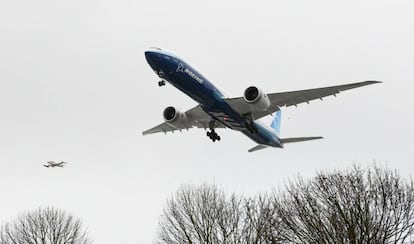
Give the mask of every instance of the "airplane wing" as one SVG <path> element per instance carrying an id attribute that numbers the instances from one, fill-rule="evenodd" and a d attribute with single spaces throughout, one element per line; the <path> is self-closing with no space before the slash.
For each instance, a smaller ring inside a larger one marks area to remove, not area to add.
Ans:
<path id="1" fill-rule="evenodd" d="M 182 123 L 177 125 L 175 125 L 165 122 L 158 125 L 150 129 L 143 132 L 143 135 L 146 135 L 161 132 L 165 132 L 163 133 L 178 131 L 187 130 L 193 127 L 202 128 L 209 128 L 209 122 L 213 120 L 210 115 L 208 115 L 199 105 L 185 112 L 185 114 L 187 119 L 186 123 Z M 217 128 L 223 128 L 225 127 L 221 124 L 216 127 Z"/>
<path id="2" fill-rule="evenodd" d="M 251 113 L 254 119 L 258 119 L 275 112 L 281 109 L 279 108 L 285 106 L 287 107 L 300 104 L 305 102 L 309 103 L 309 101 L 317 99 L 321 99 L 321 101 L 323 97 L 331 96 L 331 95 L 335 96 L 343 91 L 377 83 L 382 83 L 379 81 L 366 81 L 360 82 L 347 84 L 343 85 L 312 89 L 286 92 L 266 94 L 269 98 L 271 105 L 266 111 L 256 110 L 255 111 L 254 107 L 245 102 L 243 97 L 225 99 L 231 107 L 241 114 L 247 114 Z"/>

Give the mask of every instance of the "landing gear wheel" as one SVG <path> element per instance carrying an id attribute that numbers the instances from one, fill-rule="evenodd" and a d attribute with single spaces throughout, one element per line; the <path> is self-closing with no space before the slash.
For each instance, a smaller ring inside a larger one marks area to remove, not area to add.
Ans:
<path id="1" fill-rule="evenodd" d="M 163 80 L 162 80 L 158 82 L 158 86 L 161 87 L 161 86 L 165 86 L 166 82 Z"/>
<path id="2" fill-rule="evenodd" d="M 209 131 L 206 133 L 209 138 L 214 142 L 217 140 L 218 141 L 220 141 L 221 138 L 218 135 L 214 130 L 213 128 L 211 131 Z"/>

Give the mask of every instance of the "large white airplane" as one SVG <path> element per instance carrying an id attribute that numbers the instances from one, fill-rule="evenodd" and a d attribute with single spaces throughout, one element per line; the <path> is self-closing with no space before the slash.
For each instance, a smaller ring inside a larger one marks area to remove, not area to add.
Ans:
<path id="1" fill-rule="evenodd" d="M 160 132 L 187 130 L 192 127 L 208 129 L 207 136 L 214 142 L 221 139 L 214 129 L 219 128 L 229 128 L 241 132 L 258 144 L 247 151 L 251 152 L 268 147 L 283 148 L 283 144 L 319 139 L 323 137 L 308 137 L 280 138 L 281 108 L 296 105 L 329 96 L 335 96 L 342 91 L 373 84 L 380 83 L 380 81 L 367 81 L 313 89 L 274 93 L 266 93 L 255 86 L 251 86 L 246 89 L 243 97 L 228 98 L 201 74 L 176 55 L 164 51 L 158 48 L 154 48 L 145 52 L 145 56 L 148 63 L 155 72 L 161 79 L 157 85 L 162 86 L 168 82 L 186 94 L 199 104 L 195 107 L 184 112 L 178 110 L 171 106 L 164 109 L 163 116 L 166 121 L 142 133 L 145 135 Z M 256 120 L 271 114 L 275 114 L 270 127 Z"/>

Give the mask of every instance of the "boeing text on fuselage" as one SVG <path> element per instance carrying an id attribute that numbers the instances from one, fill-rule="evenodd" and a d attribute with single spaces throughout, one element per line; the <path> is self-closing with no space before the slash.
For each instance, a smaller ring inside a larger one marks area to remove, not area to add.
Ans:
<path id="1" fill-rule="evenodd" d="M 203 80 L 195 74 L 189 69 L 184 66 L 184 64 L 180 63 L 179 62 L 176 72 L 181 72 L 187 74 L 196 81 L 201 84 L 203 83 Z"/>

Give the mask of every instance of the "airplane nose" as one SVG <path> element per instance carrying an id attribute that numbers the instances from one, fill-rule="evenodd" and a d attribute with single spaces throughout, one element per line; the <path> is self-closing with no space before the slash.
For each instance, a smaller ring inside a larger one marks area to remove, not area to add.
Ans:
<path id="1" fill-rule="evenodd" d="M 155 55 L 154 52 L 150 51 L 145 51 L 145 56 L 147 61 L 153 60 Z"/>
<path id="2" fill-rule="evenodd" d="M 157 70 L 157 61 L 158 57 L 157 53 L 156 53 L 152 51 L 145 51 L 145 57 L 148 63 L 151 67 L 153 70 Z"/>

